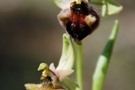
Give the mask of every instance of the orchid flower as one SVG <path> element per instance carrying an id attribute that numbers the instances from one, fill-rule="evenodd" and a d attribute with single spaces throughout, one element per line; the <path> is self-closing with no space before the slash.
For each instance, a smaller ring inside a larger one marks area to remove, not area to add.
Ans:
<path id="1" fill-rule="evenodd" d="M 72 69 L 74 64 L 75 55 L 74 53 L 74 49 L 70 36 L 66 34 L 64 34 L 63 37 L 63 48 L 62 55 L 59 62 L 58 66 L 55 68 L 53 63 L 49 66 L 45 63 L 41 63 L 38 68 L 38 71 L 43 70 L 40 80 L 41 80 L 41 83 L 39 84 L 25 84 L 26 89 L 29 90 L 68 90 L 66 89 L 71 90 L 79 90 L 78 85 L 67 77 L 75 71 Z"/>
<path id="2" fill-rule="evenodd" d="M 106 16 L 113 15 L 118 13 L 122 10 L 122 6 L 116 3 L 112 0 L 91 0 L 93 1 L 87 0 L 50 0 L 53 2 L 59 7 L 62 9 L 60 13 L 58 15 L 58 19 L 60 23 L 60 25 L 62 25 L 66 31 L 72 38 L 73 39 L 77 42 L 82 40 L 87 36 L 91 34 L 99 25 L 100 20 L 100 16 Z M 99 12 L 98 8 L 97 8 L 98 6 L 101 10 L 101 12 Z"/>

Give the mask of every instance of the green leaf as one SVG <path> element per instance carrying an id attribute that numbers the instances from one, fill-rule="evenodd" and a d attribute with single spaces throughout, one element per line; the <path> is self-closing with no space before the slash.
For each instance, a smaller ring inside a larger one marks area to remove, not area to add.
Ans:
<path id="1" fill-rule="evenodd" d="M 89 3 L 95 6 L 96 7 L 100 8 L 101 10 L 101 14 L 104 18 L 104 16 L 108 16 L 120 13 L 122 11 L 123 7 L 119 4 L 112 0 L 93 0 Z"/>
<path id="2" fill-rule="evenodd" d="M 96 69 L 93 76 L 93 81 L 92 90 L 102 90 L 104 83 L 107 72 L 109 66 L 110 60 L 112 53 L 114 44 L 118 33 L 118 29 L 119 27 L 118 22 L 116 19 L 115 24 L 113 28 L 112 32 L 108 41 L 103 51 L 98 60 L 97 64 Z"/>

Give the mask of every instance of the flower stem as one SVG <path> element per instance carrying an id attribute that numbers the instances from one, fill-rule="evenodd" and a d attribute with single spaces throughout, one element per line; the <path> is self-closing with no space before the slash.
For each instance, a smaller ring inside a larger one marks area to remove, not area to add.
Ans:
<path id="1" fill-rule="evenodd" d="M 113 28 L 112 32 L 108 41 L 103 51 L 98 60 L 97 64 L 96 69 L 93 76 L 93 81 L 92 90 L 102 90 L 103 88 L 104 83 L 107 73 L 110 61 L 110 60 L 112 53 L 113 47 L 118 33 L 118 29 L 119 27 L 118 22 L 116 19 L 115 24 Z"/>
<path id="2" fill-rule="evenodd" d="M 80 41 L 81 42 L 77 42 L 77 51 L 78 49 L 77 54 L 77 65 L 76 70 L 77 68 L 77 74 L 76 72 L 77 76 L 77 81 L 80 88 L 80 90 L 83 90 L 83 86 L 82 73 L 82 42 Z"/>

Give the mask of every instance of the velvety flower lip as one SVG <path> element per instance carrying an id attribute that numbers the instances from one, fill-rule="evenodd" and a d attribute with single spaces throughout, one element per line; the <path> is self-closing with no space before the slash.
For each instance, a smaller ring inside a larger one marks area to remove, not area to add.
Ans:
<path id="1" fill-rule="evenodd" d="M 65 89 L 61 87 L 57 88 L 49 87 L 42 83 L 43 84 L 37 84 L 31 83 L 33 84 L 25 84 L 26 89 L 29 90 L 65 90 Z"/>
<path id="2" fill-rule="evenodd" d="M 81 3 L 79 4 L 78 5 L 77 0 L 72 0 L 74 1 L 70 3 L 70 7 L 60 10 L 62 11 L 57 15 L 59 16 L 57 16 L 60 23 L 60 26 L 61 24 L 63 28 L 64 26 L 65 31 L 70 35 L 75 42 L 81 41 L 82 40 L 89 35 L 94 31 L 96 30 L 99 25 L 100 19 L 99 15 L 95 8 L 92 7 L 87 0 L 81 0 Z"/>

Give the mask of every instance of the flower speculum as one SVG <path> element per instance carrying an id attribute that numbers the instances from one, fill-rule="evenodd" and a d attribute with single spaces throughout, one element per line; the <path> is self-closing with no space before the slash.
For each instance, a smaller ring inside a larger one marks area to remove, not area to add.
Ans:
<path id="1" fill-rule="evenodd" d="M 58 16 L 59 19 L 62 26 L 63 25 L 65 28 L 67 33 L 76 41 L 80 41 L 90 34 L 98 27 L 99 23 L 100 19 L 99 21 L 99 16 L 95 9 L 92 7 L 86 2 L 81 1 L 81 4 L 77 4 L 75 0 L 74 3 L 73 1 L 70 5 L 70 8 L 65 8 L 67 9 L 62 10 Z"/>

